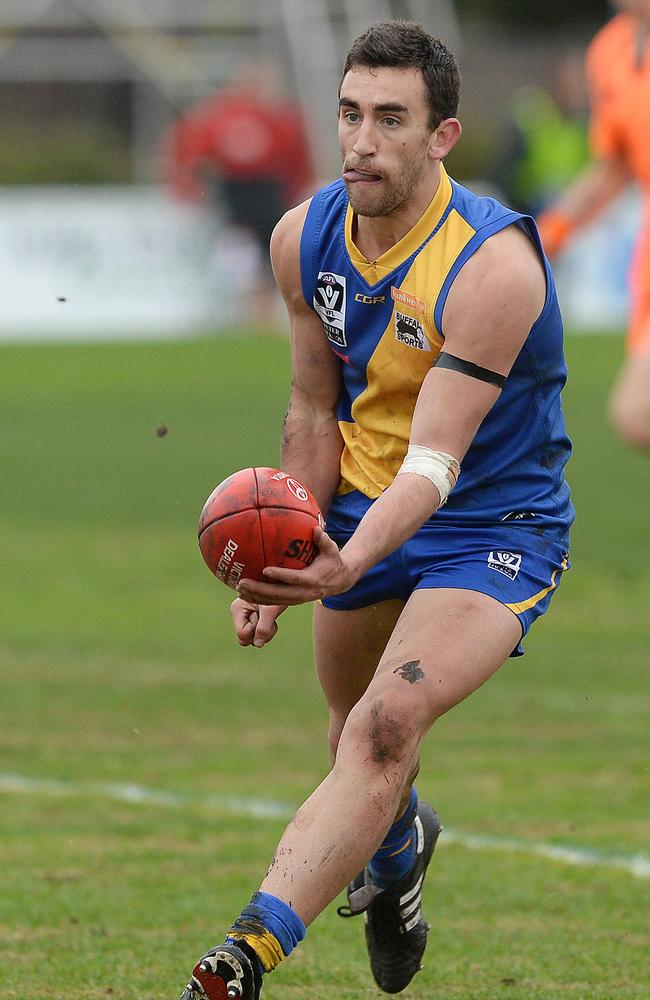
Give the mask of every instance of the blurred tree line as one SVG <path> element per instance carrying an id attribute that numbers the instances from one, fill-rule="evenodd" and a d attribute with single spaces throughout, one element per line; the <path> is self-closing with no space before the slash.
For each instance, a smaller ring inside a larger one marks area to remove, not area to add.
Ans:
<path id="1" fill-rule="evenodd" d="M 0 184 L 73 183 L 127 183 L 135 178 L 133 152 L 136 98 L 133 80 L 62 81 L 54 82 L 20 80 L 0 84 L 0 129 L 4 138 L 0 148 Z M 459 179 L 475 177 L 489 169 L 500 123 L 507 115 L 508 84 L 503 75 L 512 72 L 512 87 L 525 81 L 521 68 L 523 59 L 529 79 L 540 75 L 540 59 L 552 60 L 557 44 L 583 43 L 613 14 L 613 5 L 605 0 L 508 0 L 454 0 L 462 34 L 475 41 L 484 36 L 481 48 L 473 47 L 471 55 L 461 52 L 467 98 L 463 106 L 463 120 L 467 127 L 466 138 L 449 160 Z M 490 88 L 474 81 L 477 66 L 490 77 Z M 490 128 L 486 125 L 485 101 L 490 102 Z M 513 36 L 523 44 L 510 44 Z M 526 63 L 531 45 L 535 51 Z M 151 150 L 152 165 L 157 151 Z"/>
<path id="2" fill-rule="evenodd" d="M 606 0 L 572 0 L 571 4 L 563 0 L 456 0 L 456 9 L 461 19 L 468 17 L 478 20 L 524 29 L 543 29 L 545 33 L 552 33 L 555 27 L 565 28 L 583 24 L 602 24 L 613 12 L 613 5 Z"/>

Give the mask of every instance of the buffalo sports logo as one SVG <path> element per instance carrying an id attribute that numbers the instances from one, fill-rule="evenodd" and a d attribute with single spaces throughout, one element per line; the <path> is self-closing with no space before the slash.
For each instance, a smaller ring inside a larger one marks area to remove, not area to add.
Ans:
<path id="1" fill-rule="evenodd" d="M 417 350 L 426 351 L 431 351 L 431 347 L 424 331 L 423 325 L 420 320 L 396 310 L 395 313 L 395 334 L 397 341 Z"/>
<path id="2" fill-rule="evenodd" d="M 516 579 L 521 566 L 522 558 L 521 554 L 504 551 L 495 551 L 490 551 L 487 561 L 488 567 L 505 575 L 512 580 Z"/>
<path id="3" fill-rule="evenodd" d="M 313 303 L 314 308 L 322 320 L 328 339 L 338 346 L 347 347 L 345 331 L 346 291 L 346 277 L 330 272 L 319 272 Z"/>

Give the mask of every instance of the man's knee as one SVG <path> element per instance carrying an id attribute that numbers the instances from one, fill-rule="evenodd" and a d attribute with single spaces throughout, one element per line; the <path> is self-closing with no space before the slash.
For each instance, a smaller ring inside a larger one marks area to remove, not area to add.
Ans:
<path id="1" fill-rule="evenodd" d="M 382 691 L 362 699 L 350 714 L 343 731 L 341 742 L 361 753 L 368 764 L 383 768 L 390 765 L 397 765 L 400 771 L 405 770 L 410 774 L 416 765 L 418 750 L 422 734 L 416 721 L 412 699 L 392 691 Z"/>

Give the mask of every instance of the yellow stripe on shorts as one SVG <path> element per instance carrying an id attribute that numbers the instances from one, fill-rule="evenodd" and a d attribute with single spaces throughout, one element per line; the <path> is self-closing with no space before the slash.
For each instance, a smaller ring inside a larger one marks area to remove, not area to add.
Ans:
<path id="1" fill-rule="evenodd" d="M 565 557 L 559 570 L 555 570 L 552 575 L 550 585 L 528 599 L 522 602 L 505 604 L 505 606 L 516 614 L 522 613 L 533 607 L 538 603 L 556 587 L 556 576 L 567 569 L 568 561 Z"/>

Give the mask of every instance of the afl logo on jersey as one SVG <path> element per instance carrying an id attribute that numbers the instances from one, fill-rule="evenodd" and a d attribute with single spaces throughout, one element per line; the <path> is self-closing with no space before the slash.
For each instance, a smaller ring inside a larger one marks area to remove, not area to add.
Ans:
<path id="1" fill-rule="evenodd" d="M 346 289 L 346 277 L 330 272 L 319 272 L 313 301 L 313 306 L 323 322 L 328 339 L 338 346 L 347 346 L 345 331 Z"/>

